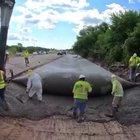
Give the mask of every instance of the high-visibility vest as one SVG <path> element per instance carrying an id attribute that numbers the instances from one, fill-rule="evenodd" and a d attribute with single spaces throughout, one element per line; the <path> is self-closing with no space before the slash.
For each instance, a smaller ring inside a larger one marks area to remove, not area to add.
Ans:
<path id="1" fill-rule="evenodd" d="M 113 78 L 112 81 L 112 93 L 114 93 L 114 96 L 121 97 L 123 97 L 124 93 L 122 85 L 116 78 Z"/>
<path id="2" fill-rule="evenodd" d="M 4 73 L 1 69 L 0 71 L 0 89 L 6 88 L 5 87 L 6 85 L 4 79 Z"/>
<path id="3" fill-rule="evenodd" d="M 132 67 L 136 67 L 139 62 L 140 64 L 140 57 L 136 57 L 132 56 L 129 61 L 129 66 Z"/>
<path id="4" fill-rule="evenodd" d="M 91 92 L 92 90 L 92 88 L 90 84 L 86 81 L 80 81 L 82 80 L 78 81 L 77 81 L 74 86 L 73 90 L 74 96 L 72 96 L 76 99 L 88 99 L 88 92 Z"/>
<path id="5" fill-rule="evenodd" d="M 23 53 L 23 57 L 26 58 L 28 58 L 30 54 L 29 53 L 28 51 L 24 51 Z"/>

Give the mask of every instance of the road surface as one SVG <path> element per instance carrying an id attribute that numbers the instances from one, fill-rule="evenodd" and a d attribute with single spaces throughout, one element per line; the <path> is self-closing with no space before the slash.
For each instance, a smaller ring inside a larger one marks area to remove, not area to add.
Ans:
<path id="1" fill-rule="evenodd" d="M 27 94 L 25 94 L 25 88 L 21 86 L 11 83 L 7 86 L 6 96 L 6 100 L 8 101 L 11 111 L 5 112 L 0 109 L 0 116 L 10 116 L 8 117 L 0 117 L 0 140 L 95 140 L 139 140 L 140 136 L 140 96 L 139 91 L 140 91 L 139 87 L 126 91 L 122 106 L 118 115 L 118 120 L 113 120 L 106 118 L 104 114 L 107 112 L 110 107 L 112 97 L 110 96 L 97 97 L 89 98 L 87 110 L 86 115 L 87 113 L 87 118 L 86 122 L 79 124 L 68 115 L 72 112 L 66 111 L 72 106 L 73 102 L 72 96 L 64 97 L 66 96 L 43 95 L 43 100 L 46 102 L 42 103 L 37 102 L 36 98 L 30 101 L 27 101 Z"/>

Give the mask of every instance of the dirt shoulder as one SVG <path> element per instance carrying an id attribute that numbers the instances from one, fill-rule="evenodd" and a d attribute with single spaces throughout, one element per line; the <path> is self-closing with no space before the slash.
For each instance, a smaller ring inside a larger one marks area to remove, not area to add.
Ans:
<path id="1" fill-rule="evenodd" d="M 140 125 L 132 125 L 128 127 L 121 125 L 117 122 L 116 121 L 105 123 L 89 122 L 85 122 L 80 124 L 69 118 L 64 116 L 52 116 L 54 117 L 47 118 L 37 121 L 33 121 L 25 119 L 22 119 L 0 118 L 0 139 L 3 140 L 54 140 L 103 140 L 139 140 L 140 134 Z"/>

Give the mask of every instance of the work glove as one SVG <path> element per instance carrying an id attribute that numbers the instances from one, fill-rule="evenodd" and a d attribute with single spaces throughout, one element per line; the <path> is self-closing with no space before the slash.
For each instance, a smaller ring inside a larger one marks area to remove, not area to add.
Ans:
<path id="1" fill-rule="evenodd" d="M 112 90 L 111 94 L 114 95 L 114 92 Z"/>
<path id="2" fill-rule="evenodd" d="M 140 63 L 138 63 L 137 66 L 138 68 L 140 65 Z"/>
<path id="3" fill-rule="evenodd" d="M 26 89 L 26 93 L 29 93 L 29 89 Z"/>

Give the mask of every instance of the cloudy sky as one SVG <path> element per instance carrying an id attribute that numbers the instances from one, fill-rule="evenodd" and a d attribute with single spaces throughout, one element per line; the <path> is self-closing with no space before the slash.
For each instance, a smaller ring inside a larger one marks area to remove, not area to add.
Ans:
<path id="1" fill-rule="evenodd" d="M 8 38 L 7 44 L 10 45 L 14 44 L 21 43 L 25 46 L 29 46 L 30 45 L 35 46 L 39 46 L 49 48 L 64 49 L 71 48 L 76 40 L 76 35 L 78 35 L 79 30 L 86 26 L 90 25 L 94 26 L 104 21 L 110 23 L 109 18 L 112 13 L 116 13 L 120 11 L 125 12 L 123 11 L 131 9 L 136 10 L 140 10 L 140 0 L 16 0 L 16 3 L 14 7 L 13 14 L 11 18 L 9 29 Z"/>

